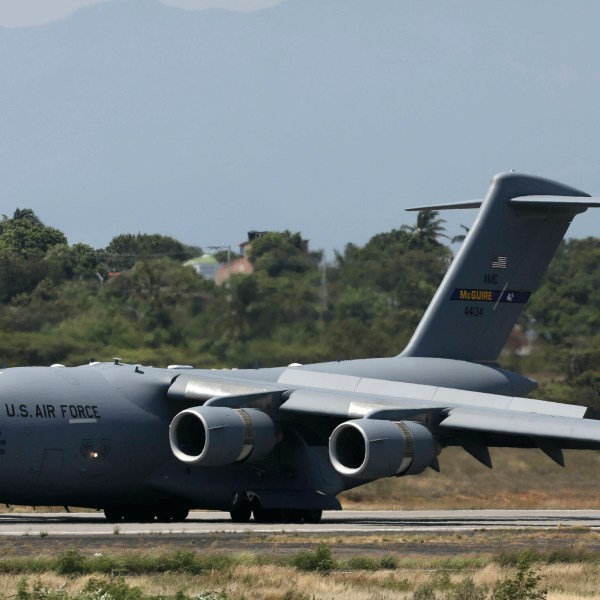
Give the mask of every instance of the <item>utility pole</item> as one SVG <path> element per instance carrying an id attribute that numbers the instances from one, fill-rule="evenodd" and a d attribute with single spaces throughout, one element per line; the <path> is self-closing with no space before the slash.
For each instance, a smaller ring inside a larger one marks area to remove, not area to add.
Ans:
<path id="1" fill-rule="evenodd" d="M 229 287 L 230 280 L 231 274 L 231 245 L 220 245 L 218 246 L 208 246 L 209 250 L 217 251 L 226 250 L 227 252 L 227 271 L 226 286 Z"/>
<path id="2" fill-rule="evenodd" d="M 325 257 L 325 253 L 326 252 L 322 251 L 320 264 L 321 276 L 319 299 L 320 301 L 320 320 L 323 321 L 325 313 L 327 309 L 328 300 L 327 277 L 327 267 Z"/>

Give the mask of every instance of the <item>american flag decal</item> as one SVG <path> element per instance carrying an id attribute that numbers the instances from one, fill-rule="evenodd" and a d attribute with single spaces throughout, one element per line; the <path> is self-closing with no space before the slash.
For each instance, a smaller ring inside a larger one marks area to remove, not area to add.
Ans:
<path id="1" fill-rule="evenodd" d="M 507 257 L 505 256 L 493 256 L 491 264 L 492 268 L 506 269 L 507 267 Z"/>

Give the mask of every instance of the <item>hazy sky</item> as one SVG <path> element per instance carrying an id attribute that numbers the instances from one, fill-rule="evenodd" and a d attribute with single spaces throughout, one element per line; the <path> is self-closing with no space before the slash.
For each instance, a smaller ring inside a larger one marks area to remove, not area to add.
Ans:
<path id="1" fill-rule="evenodd" d="M 363 245 L 372 235 L 415 221 L 415 215 L 402 210 L 412 205 L 459 201 L 483 197 L 494 174 L 512 169 L 556 179 L 600 197 L 600 47 L 597 30 L 600 6 L 596 0 L 506 0 L 502 3 L 436 0 L 163 0 L 0 0 L 0 113 L 0 213 L 9 214 L 17 207 L 34 209 L 44 222 L 62 229 L 71 243 L 84 242 L 102 248 L 116 235 L 127 232 L 162 233 L 199 246 L 240 243 L 249 229 L 301 231 L 314 248 L 339 249 L 348 241 Z M 600 209 L 576 218 L 568 235 L 600 235 Z M 448 234 L 455 235 L 474 220 L 474 210 L 448 214 Z M 175 4 L 187 9 L 221 6 L 229 10 L 180 10 Z"/>
<path id="2" fill-rule="evenodd" d="M 54 21 L 66 18 L 78 9 L 108 1 L 120 2 L 118 0 L 0 0 L 0 26 L 9 27 L 25 27 L 42 25 Z M 210 8 L 221 8 L 234 11 L 249 12 L 266 8 L 279 4 L 283 0 L 159 0 L 165 4 L 189 10 L 200 10 Z"/>

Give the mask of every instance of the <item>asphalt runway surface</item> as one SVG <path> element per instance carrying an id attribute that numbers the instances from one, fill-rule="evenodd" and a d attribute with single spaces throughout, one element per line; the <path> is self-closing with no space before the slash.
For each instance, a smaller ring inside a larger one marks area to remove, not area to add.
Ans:
<path id="1" fill-rule="evenodd" d="M 364 556 L 376 559 L 390 555 L 429 559 L 487 555 L 534 550 L 544 552 L 573 547 L 600 554 L 600 511 L 578 510 L 457 510 L 453 511 L 352 511 L 326 512 L 320 524 L 266 524 L 260 523 L 234 524 L 227 513 L 194 511 L 184 523 L 108 523 L 101 512 L 63 513 L 43 513 L 37 512 L 0 514 L 0 556 L 56 556 L 64 551 L 76 548 L 86 556 L 140 553 L 171 554 L 178 551 L 224 555 L 247 552 L 268 556 L 288 556 L 325 543 L 331 548 L 336 558 Z"/>
<path id="2" fill-rule="evenodd" d="M 427 532 L 434 533 L 491 530 L 539 530 L 559 528 L 582 528 L 592 531 L 600 531 L 600 510 L 463 510 L 440 511 L 332 511 L 324 513 L 322 521 L 317 524 L 304 524 L 284 523 L 270 524 L 250 522 L 246 524 L 232 523 L 227 512 L 193 511 L 184 523 L 108 523 L 101 512 L 61 513 L 0 513 L 0 536 L 27 536 L 36 535 L 69 536 L 138 535 L 164 534 L 184 536 L 224 533 L 230 534 L 272 534 L 281 533 L 366 535 L 378 533 L 393 534 Z"/>

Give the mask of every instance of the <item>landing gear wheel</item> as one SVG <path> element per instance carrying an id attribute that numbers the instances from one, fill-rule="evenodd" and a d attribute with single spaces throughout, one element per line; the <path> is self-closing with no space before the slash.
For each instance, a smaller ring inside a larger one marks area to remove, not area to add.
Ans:
<path id="1" fill-rule="evenodd" d="M 130 507 L 123 510 L 123 521 L 128 522 L 149 523 L 153 521 L 155 517 L 154 510 L 150 509 L 146 507 Z"/>
<path id="2" fill-rule="evenodd" d="M 172 510 L 168 507 L 159 507 L 156 511 L 156 517 L 157 521 L 164 523 L 172 522 Z"/>
<path id="3" fill-rule="evenodd" d="M 189 514 L 189 509 L 186 507 L 172 507 L 170 513 L 171 511 L 171 520 L 174 522 L 182 522 L 186 520 Z"/>
<path id="4" fill-rule="evenodd" d="M 249 522 L 252 512 L 251 505 L 247 502 L 241 502 L 238 506 L 234 508 L 230 511 L 230 515 L 233 522 L 238 523 L 245 523 Z"/>
<path id="5" fill-rule="evenodd" d="M 322 517 L 322 510 L 314 509 L 308 509 L 303 511 L 303 519 L 305 523 L 315 524 L 320 522 Z"/>
<path id="6" fill-rule="evenodd" d="M 296 509 L 284 509 L 280 511 L 280 522 L 285 523 L 302 523 L 304 518 L 304 511 Z"/>
<path id="7" fill-rule="evenodd" d="M 161 507 L 156 510 L 156 517 L 158 521 L 166 523 L 171 522 L 180 522 L 185 521 L 189 513 L 189 509 L 185 507 L 181 507 L 165 506 L 166 507 Z"/>
<path id="8" fill-rule="evenodd" d="M 104 514 L 107 521 L 115 523 L 123 520 L 123 512 L 120 508 L 116 507 L 105 507 L 104 510 Z"/>
<path id="9" fill-rule="evenodd" d="M 261 523 L 274 523 L 281 522 L 281 510 L 277 509 L 269 509 L 257 508 L 253 510 L 254 518 L 256 522 Z"/>

